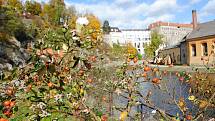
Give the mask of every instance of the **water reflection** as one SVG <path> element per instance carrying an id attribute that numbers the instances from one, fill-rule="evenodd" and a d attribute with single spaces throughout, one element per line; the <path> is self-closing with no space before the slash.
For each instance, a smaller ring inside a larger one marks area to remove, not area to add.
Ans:
<path id="1" fill-rule="evenodd" d="M 162 78 L 161 84 L 158 86 L 159 85 L 154 85 L 150 82 L 144 82 L 138 85 L 137 88 L 141 93 L 142 95 L 147 96 L 149 89 L 152 93 L 150 98 L 151 104 L 152 104 L 160 109 L 161 109 L 171 115 L 176 115 L 177 113 L 181 114 L 179 109 L 176 105 L 177 102 L 176 102 L 179 98 L 183 97 L 185 101 L 188 108 L 193 110 L 189 110 L 193 113 L 197 112 L 196 111 L 194 105 L 188 100 L 189 94 L 189 90 L 190 86 L 186 83 L 184 83 L 181 81 L 179 81 L 179 79 L 175 74 L 174 72 L 170 72 L 166 75 L 165 76 L 158 72 L 154 74 L 150 73 L 148 74 L 150 79 L 154 78 L 154 77 L 158 78 Z M 145 113 L 145 115 L 149 114 L 153 109 L 148 107 L 142 107 L 138 106 L 136 107 L 132 107 L 130 114 L 130 116 L 134 116 L 138 111 L 141 112 Z M 120 107 L 126 107 L 128 101 L 125 97 L 115 95 L 114 100 L 115 105 L 119 106 Z M 131 75 L 139 73 L 143 73 L 143 71 L 139 70 L 137 70 L 133 72 L 129 72 L 127 73 Z M 146 79 L 143 77 L 137 78 L 137 82 L 143 81 Z M 144 103 L 146 102 L 145 100 L 139 97 L 137 100 Z M 117 111 L 113 112 L 117 115 L 119 115 L 120 111 Z M 124 93 L 123 95 L 126 97 L 129 95 Z"/>

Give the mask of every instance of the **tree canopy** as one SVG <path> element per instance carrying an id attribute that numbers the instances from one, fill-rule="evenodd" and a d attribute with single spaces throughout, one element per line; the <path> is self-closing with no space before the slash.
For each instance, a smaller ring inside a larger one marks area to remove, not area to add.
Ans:
<path id="1" fill-rule="evenodd" d="M 23 6 L 21 1 L 19 0 L 6 0 L 7 5 L 10 7 L 15 9 L 16 11 L 21 13 L 23 10 Z"/>
<path id="2" fill-rule="evenodd" d="M 155 56 L 155 52 L 163 42 L 162 41 L 162 35 L 161 35 L 154 31 L 154 32 L 151 33 L 151 43 L 147 45 L 145 45 L 144 49 L 146 57 L 151 58 L 153 58 Z"/>
<path id="3" fill-rule="evenodd" d="M 25 7 L 26 11 L 34 15 L 38 15 L 42 12 L 42 8 L 41 4 L 35 1 L 26 1 L 25 3 Z"/>
<path id="4" fill-rule="evenodd" d="M 108 21 L 106 19 L 103 24 L 103 30 L 104 34 L 109 34 L 110 30 L 110 26 Z"/>
<path id="5" fill-rule="evenodd" d="M 44 16 L 47 20 L 48 18 L 49 23 L 50 22 L 52 23 L 50 24 L 59 25 L 61 21 L 59 21 L 65 18 L 65 8 L 66 10 L 65 4 L 63 0 L 51 0 L 49 3 L 44 5 L 43 17 Z"/>
<path id="6" fill-rule="evenodd" d="M 1 15 L 0 23 L 1 27 L 0 25 L 0 33 L 1 33 L 0 37 L 1 39 L 5 39 L 9 36 L 13 36 L 16 35 L 14 34 L 23 30 L 20 29 L 24 29 L 24 28 L 23 24 L 21 20 L 17 15 L 16 12 L 17 14 L 16 10 L 15 10 L 10 7 L 6 7 L 2 6 L 1 8 L 0 6 L 0 17 Z"/>
<path id="7" fill-rule="evenodd" d="M 87 29 L 88 29 L 93 33 L 91 35 L 92 39 L 96 40 L 99 35 L 100 37 L 100 31 L 101 25 L 99 20 L 96 16 L 92 14 L 88 14 L 87 16 L 86 14 L 88 21 L 89 19 L 89 24 L 87 25 Z"/>

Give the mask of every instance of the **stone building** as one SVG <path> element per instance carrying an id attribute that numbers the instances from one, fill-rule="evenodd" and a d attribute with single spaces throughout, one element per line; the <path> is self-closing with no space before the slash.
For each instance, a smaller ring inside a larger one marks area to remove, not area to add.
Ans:
<path id="1" fill-rule="evenodd" d="M 180 47 L 180 64 L 188 65 L 187 64 L 187 58 L 188 56 L 186 44 L 186 40 L 185 39 L 181 42 Z"/>
<path id="2" fill-rule="evenodd" d="M 180 45 L 177 45 L 173 47 L 166 48 L 163 50 L 159 51 L 160 55 L 159 53 L 159 57 L 163 58 L 164 59 L 169 56 L 170 56 L 171 62 L 173 64 L 181 64 L 181 60 L 180 49 Z"/>
<path id="3" fill-rule="evenodd" d="M 157 22 L 150 24 L 148 28 L 152 31 L 156 31 L 157 32 L 163 36 L 163 43 L 164 41 L 163 45 L 160 46 L 160 49 L 162 49 L 166 47 L 168 47 L 168 48 L 176 45 L 179 44 L 184 37 L 185 36 L 193 30 L 193 26 L 194 25 L 190 24 L 174 23 L 158 21 L 159 22 Z"/>
<path id="4" fill-rule="evenodd" d="M 186 38 L 186 45 L 185 45 L 187 49 L 186 52 L 188 53 L 186 58 L 187 62 L 186 63 L 190 65 L 201 65 L 207 63 L 209 60 L 209 64 L 215 63 L 214 53 L 215 37 L 215 21 L 211 21 L 203 23 L 196 25 L 198 24 L 194 22 L 194 29 Z"/>
<path id="5" fill-rule="evenodd" d="M 170 48 L 166 48 L 160 51 L 164 57 L 167 53 L 170 57 L 171 55 L 171 60 L 176 60 L 174 64 L 178 64 L 197 65 L 210 64 L 215 63 L 215 53 L 214 55 L 215 49 L 215 20 L 203 23 L 197 23 L 197 17 L 196 12 L 194 9 L 192 12 L 192 21 L 193 31 L 190 33 L 189 33 L 183 38 L 178 46 L 174 46 Z M 180 56 L 180 60 L 179 61 L 178 55 Z M 174 52 L 174 57 L 173 55 Z"/>

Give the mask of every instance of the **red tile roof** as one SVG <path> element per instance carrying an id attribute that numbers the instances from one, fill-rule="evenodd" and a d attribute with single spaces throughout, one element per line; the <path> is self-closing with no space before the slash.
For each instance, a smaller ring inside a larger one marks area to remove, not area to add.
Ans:
<path id="1" fill-rule="evenodd" d="M 167 22 L 157 21 L 157 22 L 150 24 L 148 28 L 150 29 L 160 26 L 167 26 L 180 27 L 193 28 L 193 24 L 187 24 L 177 23 L 173 23 Z"/>

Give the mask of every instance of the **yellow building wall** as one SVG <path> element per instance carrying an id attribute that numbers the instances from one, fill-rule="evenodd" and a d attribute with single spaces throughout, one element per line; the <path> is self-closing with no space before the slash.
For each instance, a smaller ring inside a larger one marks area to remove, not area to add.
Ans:
<path id="1" fill-rule="evenodd" d="M 188 53 L 188 58 L 187 63 L 190 65 L 203 65 L 207 62 L 206 60 L 203 64 L 203 60 L 200 59 L 203 58 L 207 60 L 208 58 L 209 60 L 209 64 L 215 63 L 213 62 L 215 61 L 214 54 L 212 56 L 211 54 L 212 50 L 212 46 L 214 42 L 215 44 L 215 37 L 210 37 L 212 38 L 200 38 L 196 40 L 190 41 L 188 41 L 188 51 L 187 49 Z M 204 56 L 203 53 L 202 43 L 207 43 L 208 52 L 208 56 Z M 196 46 L 196 56 L 192 56 L 192 44 L 195 44 Z M 209 56 L 210 54 L 211 56 L 210 55 L 210 59 Z"/>

